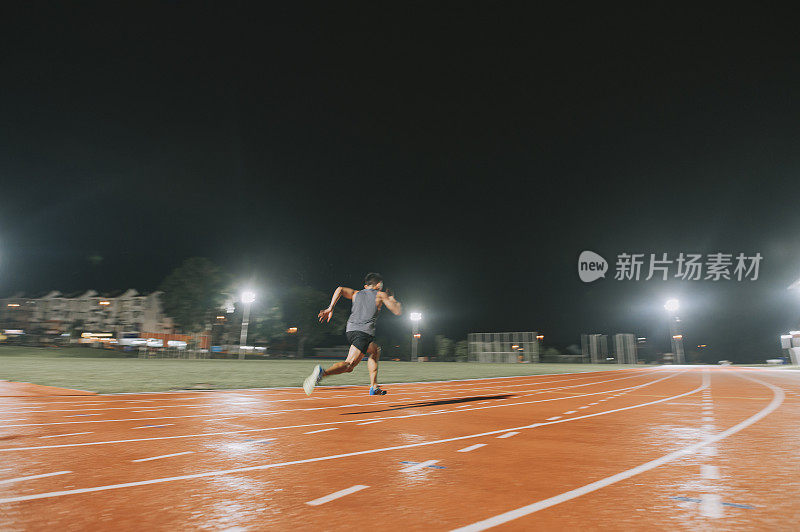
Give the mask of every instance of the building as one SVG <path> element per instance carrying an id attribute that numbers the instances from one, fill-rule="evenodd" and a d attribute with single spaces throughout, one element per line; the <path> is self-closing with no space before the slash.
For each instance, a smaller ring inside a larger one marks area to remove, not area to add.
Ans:
<path id="1" fill-rule="evenodd" d="M 634 334 L 624 333 L 618 333 L 614 335 L 615 355 L 618 363 L 623 364 L 635 364 L 638 362 L 637 351 L 637 338 Z"/>
<path id="2" fill-rule="evenodd" d="M 113 292 L 101 293 L 93 290 L 64 294 L 58 291 L 51 291 L 43 294 L 27 296 L 18 293 L 0 301 L 0 322 L 4 329 L 20 329 L 29 333 L 49 335 L 70 333 L 74 330 L 93 332 L 110 332 L 116 337 L 139 335 L 149 332 L 154 333 L 173 333 L 173 321 L 164 315 L 159 296 L 159 291 L 141 292 L 131 289 Z"/>
<path id="3" fill-rule="evenodd" d="M 607 335 L 601 334 L 581 334 L 581 347 L 582 355 L 584 360 L 588 359 L 592 363 L 604 363 L 608 357 L 608 340 Z"/>

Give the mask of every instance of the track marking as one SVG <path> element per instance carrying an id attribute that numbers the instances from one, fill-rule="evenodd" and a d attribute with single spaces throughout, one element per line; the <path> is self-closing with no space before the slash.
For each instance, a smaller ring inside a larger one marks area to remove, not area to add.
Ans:
<path id="1" fill-rule="evenodd" d="M 326 425 L 357 423 L 356 419 L 350 421 L 328 422 L 249 429 L 180 435 L 105 441 L 39 446 L 0 448 L 0 452 L 9 452 L 68 447 L 100 445 L 169 439 L 179 439 L 193 437 L 201 437 L 278 430 L 312 427 Z M 570 396 L 519 402 L 480 407 L 473 406 L 470 410 L 476 410 L 533 404 L 578 398 L 607 393 L 606 391 L 599 391 Z M 671 378 L 686 372 L 679 372 L 671 375 L 642 384 L 634 386 L 634 388 L 643 388 Z M 383 418 L 389 420 L 396 420 L 431 415 L 428 411 L 406 415 Z M 655 396 L 662 398 L 642 405 L 653 404 L 671 400 L 689 393 L 672 396 Z M 573 419 L 580 419 L 591 416 L 604 414 L 607 412 L 601 412 Z M 541 424 L 532 424 L 522 428 L 533 428 Z M 511 429 L 506 429 L 496 432 L 504 432 Z M 458 412 L 469 411 L 465 409 Z M 135 419 L 140 422 L 143 419 Z M 164 418 L 152 418 L 156 419 L 166 419 Z M 618 410 L 611 410 L 612 413 Z"/>
<path id="2" fill-rule="evenodd" d="M 415 464 L 405 468 L 401 469 L 400 472 L 411 472 L 419 470 L 435 464 L 439 462 L 439 460 L 430 460 Z"/>
<path id="3" fill-rule="evenodd" d="M 700 504 L 700 512 L 704 517 L 717 518 L 723 517 L 724 513 L 723 507 L 721 501 L 721 497 L 717 494 L 702 494 Z"/>
<path id="4" fill-rule="evenodd" d="M 546 421 L 552 421 L 556 420 L 561 419 L 562 416 L 552 416 L 554 417 L 547 418 Z"/>
<path id="5" fill-rule="evenodd" d="M 355 424 L 360 425 L 367 425 L 377 423 L 384 421 L 383 419 L 378 419 L 380 420 L 375 420 L 357 423 Z"/>
<path id="6" fill-rule="evenodd" d="M 481 444 L 475 444 L 458 450 L 455 452 L 469 452 L 485 446 L 487 444 L 485 444 L 479 443 Z"/>
<path id="7" fill-rule="evenodd" d="M 711 445 L 709 446 L 703 447 L 701 450 L 701 454 L 704 456 L 716 456 L 717 454 L 717 447 L 715 446 Z"/>
<path id="8" fill-rule="evenodd" d="M 133 462 L 142 462 L 155 460 L 165 458 L 183 455 L 189 454 L 193 454 L 195 451 L 185 451 L 187 452 L 182 452 L 170 454 L 156 456 L 147 458 L 130 460 Z"/>
<path id="9" fill-rule="evenodd" d="M 714 421 L 714 417 L 712 416 L 705 416 L 701 418 L 701 421 L 706 422 L 712 422 Z"/>
<path id="10" fill-rule="evenodd" d="M 693 453 L 705 446 L 719 441 L 738 432 L 762 419 L 774 411 L 783 403 L 785 395 L 782 389 L 769 383 L 748 377 L 740 376 L 742 378 L 756 382 L 769 387 L 773 393 L 773 398 L 769 404 L 759 412 L 728 429 L 701 441 L 630 469 L 569 491 L 499 515 L 455 529 L 453 532 L 475 532 L 482 531 L 576 498 L 645 472 Z M 707 503 L 707 510 L 711 512 L 715 511 L 713 498 Z M 703 388 L 708 386 L 707 380 L 704 375 Z"/>
<path id="11" fill-rule="evenodd" d="M 69 436 L 80 435 L 89 434 L 93 434 L 93 432 L 76 432 L 78 433 L 73 433 L 63 434 L 53 435 L 41 436 L 39 437 L 40 439 L 49 438 L 64 437 Z"/>
<path id="12" fill-rule="evenodd" d="M 134 427 L 131 429 L 139 429 L 154 428 L 158 428 L 168 426 L 174 426 L 174 424 L 162 424 L 160 425 L 147 425 L 138 427 Z"/>
<path id="13" fill-rule="evenodd" d="M 342 408 L 342 405 L 291 409 L 272 411 L 260 411 L 238 412 L 226 414 L 213 413 L 209 414 L 196 414 L 176 416 L 166 416 L 146 418 L 131 418 L 78 421 L 35 423 L 5 425 L 7 427 L 47 426 L 52 425 L 98 423 L 134 421 L 210 417 L 218 417 L 268 416 L 289 413 Z M 652 372 L 648 374 L 640 374 L 614 379 L 610 379 L 575 385 L 565 386 L 536 390 L 530 394 L 523 394 L 519 397 L 544 394 L 548 392 L 569 394 L 575 392 L 559 392 L 555 391 L 594 385 L 626 379 L 651 376 Z M 464 393 L 475 393 L 469 390 L 453 391 L 461 396 L 455 396 L 449 393 L 449 399 L 465 398 Z M 573 396 L 579 397 L 609 393 L 609 391 L 603 391 Z M 645 386 L 664 379 L 659 379 L 642 385 L 634 385 L 631 389 Z M 372 403 L 361 403 L 347 406 L 358 406 L 369 407 Z M 496 404 L 491 406 L 509 406 L 527 403 L 510 403 L 506 405 Z M 491 401 L 484 401 L 475 404 L 477 405 L 491 403 Z M 524 392 L 529 390 L 522 390 L 518 392 Z"/>
<path id="14" fill-rule="evenodd" d="M 714 431 L 715 429 L 715 425 L 706 423 L 708 424 L 704 424 L 700 427 L 704 430 L 710 431 Z"/>
<path id="15" fill-rule="evenodd" d="M 328 431 L 339 430 L 339 428 L 338 427 L 334 427 L 332 428 L 327 428 L 302 433 L 305 434 L 314 434 Z"/>
<path id="16" fill-rule="evenodd" d="M 307 505 L 316 506 L 320 505 L 345 496 L 362 490 L 369 487 L 365 485 L 356 485 L 349 488 L 335 492 L 331 494 L 325 496 L 311 501 L 306 502 Z"/>
<path id="17" fill-rule="evenodd" d="M 705 479 L 719 479 L 720 477 L 719 470 L 717 466 L 713 465 L 701 465 L 701 476 Z"/>
<path id="18" fill-rule="evenodd" d="M 590 414 L 548 423 L 539 423 L 511 428 L 444 439 L 353 452 L 284 462 L 259 465 L 233 469 L 211 471 L 173 477 L 165 477 L 148 480 L 76 489 L 42 493 L 0 499 L 0 504 L 4 504 L 26 500 L 33 500 L 85 493 L 91 493 L 115 489 L 208 477 L 251 471 L 256 471 L 289 466 L 363 455 L 439 444 L 504 433 L 516 429 L 525 429 L 554 424 L 576 421 L 583 419 L 625 411 L 661 403 L 694 394 L 702 390 L 708 384 L 704 384 L 699 387 L 683 393 L 648 402 L 607 411 Z M 706 441 L 717 441 L 722 437 L 718 435 Z M 676 375 L 672 375 L 663 379 L 659 379 L 647 384 L 653 384 Z"/>
<path id="19" fill-rule="evenodd" d="M 585 409 L 590 407 L 587 405 L 583 406 L 577 408 L 580 410 L 581 409 Z"/>
<path id="20" fill-rule="evenodd" d="M 518 434 L 519 434 L 519 432 L 513 431 L 511 432 L 510 432 L 497 436 L 498 439 L 502 439 L 512 437 Z"/>
<path id="21" fill-rule="evenodd" d="M 72 471 L 59 471 L 57 472 L 27 476 L 8 479 L 4 479 L 0 480 L 0 484 L 8 484 L 20 481 L 29 480 L 48 477 L 65 474 L 72 473 Z"/>
<path id="22" fill-rule="evenodd" d="M 572 410 L 570 411 L 564 412 L 563 415 L 568 415 L 573 414 L 578 412 L 576 410 Z"/>

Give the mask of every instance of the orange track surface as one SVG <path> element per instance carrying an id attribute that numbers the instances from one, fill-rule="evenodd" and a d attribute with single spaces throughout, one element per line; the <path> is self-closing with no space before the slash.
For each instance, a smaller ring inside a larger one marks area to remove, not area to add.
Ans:
<path id="1" fill-rule="evenodd" d="M 0 530 L 357 530 L 481 530 L 485 529 L 532 530 L 795 529 L 800 521 L 800 452 L 800 374 L 792 371 L 669 367 L 590 373 L 413 384 L 386 385 L 389 396 L 367 396 L 365 387 L 321 387 L 308 399 L 300 389 L 252 390 L 74 397 L 0 397 Z"/>
<path id="2" fill-rule="evenodd" d="M 0 381 L 0 397 L 28 397 L 51 396 L 69 396 L 96 395 L 95 392 L 69 389 L 39 385 L 28 383 L 5 381 Z"/>

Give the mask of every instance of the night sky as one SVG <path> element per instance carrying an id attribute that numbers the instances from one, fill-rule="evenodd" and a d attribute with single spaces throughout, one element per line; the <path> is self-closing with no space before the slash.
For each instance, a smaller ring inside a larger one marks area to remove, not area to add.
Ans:
<path id="1" fill-rule="evenodd" d="M 750 9 L 681 7 L 671 2 L 645 8 L 570 5 L 559 11 L 494 3 L 471 9 L 462 3 L 271 3 L 173 2 L 70 4 L 24 3 L 4 8 L 0 64 L 0 292 L 157 287 L 170 270 L 190 256 L 207 256 L 245 280 L 253 279 L 265 299 L 287 284 L 305 284 L 328 291 L 341 284 L 358 288 L 366 271 L 380 271 L 407 307 L 425 313 L 424 332 L 460 338 L 472 331 L 542 331 L 547 345 L 578 344 L 581 332 L 636 332 L 667 344 L 666 297 L 680 298 L 688 343 L 712 344 L 723 358 L 779 356 L 778 334 L 800 325 L 800 296 L 785 290 L 800 274 L 798 179 L 800 171 L 800 55 L 796 15 L 754 5 Z M 618 253 L 762 253 L 758 281 L 614 281 L 613 275 L 586 285 L 577 276 L 577 257 L 584 250 L 596 251 L 613 265 Z M 383 316 L 385 328 L 406 326 L 405 320 Z"/>

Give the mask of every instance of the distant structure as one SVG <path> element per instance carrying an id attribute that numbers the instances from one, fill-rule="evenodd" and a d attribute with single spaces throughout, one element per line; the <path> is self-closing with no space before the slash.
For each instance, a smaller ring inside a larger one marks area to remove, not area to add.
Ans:
<path id="1" fill-rule="evenodd" d="M 468 333 L 468 361 L 472 362 L 493 363 L 513 363 L 524 362 L 535 363 L 539 362 L 541 336 L 536 332 L 499 332 L 495 333 Z"/>
<path id="2" fill-rule="evenodd" d="M 28 296 L 19 293 L 0 300 L 0 321 L 3 329 L 46 335 L 67 334 L 74 330 L 81 330 L 88 334 L 106 335 L 118 338 L 144 335 L 148 333 L 169 334 L 173 332 L 173 321 L 164 315 L 159 296 L 162 292 L 154 291 L 139 293 L 134 288 L 101 294 L 93 289 L 65 295 L 58 291 L 51 291 L 44 294 Z"/>
<path id="3" fill-rule="evenodd" d="M 789 359 L 790 363 L 794 365 L 800 365 L 800 331 L 791 331 L 787 334 L 781 335 L 780 341 L 782 349 Z"/>
<path id="4" fill-rule="evenodd" d="M 605 362 L 608 357 L 608 340 L 607 335 L 601 334 L 581 334 L 581 350 L 584 361 L 588 360 L 592 363 L 596 364 Z"/>
<path id="5" fill-rule="evenodd" d="M 627 333 L 618 333 L 614 335 L 614 351 L 618 364 L 637 364 L 638 360 L 637 351 L 637 339 L 636 335 Z"/>

